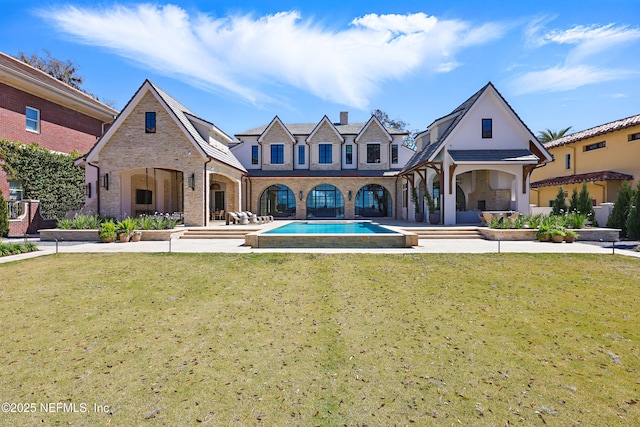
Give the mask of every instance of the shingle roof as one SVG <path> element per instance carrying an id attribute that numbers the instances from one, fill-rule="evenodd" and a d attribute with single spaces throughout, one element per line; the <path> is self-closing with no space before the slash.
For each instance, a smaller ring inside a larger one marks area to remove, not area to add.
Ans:
<path id="1" fill-rule="evenodd" d="M 634 180 L 633 176 L 631 175 L 613 171 L 599 171 L 601 172 L 596 172 L 557 177 L 542 180 L 531 183 L 530 186 L 534 188 L 549 186 L 573 184 L 587 182 L 601 181 L 618 180 Z"/>
<path id="2" fill-rule="evenodd" d="M 604 124 L 571 134 L 546 143 L 544 145 L 547 149 L 565 145 L 589 138 L 616 131 L 640 124 L 640 114 L 636 115 Z"/>
<path id="3" fill-rule="evenodd" d="M 18 59 L 0 52 L 0 71 L 8 72 L 19 75 L 25 78 L 30 82 L 49 89 L 75 99 L 81 100 L 106 114 L 110 114 L 112 118 L 118 112 L 111 107 L 97 100 L 88 94 L 70 86 L 42 71 L 31 66 Z"/>
<path id="4" fill-rule="evenodd" d="M 428 161 L 431 156 L 436 152 L 444 140 L 448 137 L 451 132 L 458 124 L 484 91 L 490 86 L 494 86 L 489 82 L 451 112 L 448 114 L 434 121 L 433 123 L 450 117 L 455 116 L 452 122 L 437 140 L 423 147 L 423 149 L 415 153 L 405 166 L 403 170 L 408 171 Z"/>
<path id="5" fill-rule="evenodd" d="M 447 151 L 454 161 L 458 162 L 471 161 L 494 162 L 536 162 L 540 159 L 530 151 L 525 149 L 513 149 L 511 150 L 449 150 Z"/>
<path id="6" fill-rule="evenodd" d="M 199 146 L 208 156 L 231 166 L 242 171 L 247 171 L 231 152 L 228 147 L 221 143 L 214 145 L 211 144 L 201 136 L 187 116 L 188 115 L 192 116 L 200 120 L 213 125 L 213 124 L 205 120 L 201 119 L 184 106 L 179 102 L 151 82 L 147 80 L 153 88 L 163 100 L 186 130 Z"/>
<path id="7" fill-rule="evenodd" d="M 292 135 L 309 135 L 316 127 L 319 123 L 283 123 Z M 351 123 L 344 125 L 337 123 L 333 124 L 337 130 L 341 135 L 357 135 L 367 123 Z M 257 136 L 261 135 L 270 123 L 268 123 L 236 134 L 236 137 L 245 136 Z M 407 132 L 385 127 L 388 132 L 393 135 L 402 135 L 407 134 Z"/>

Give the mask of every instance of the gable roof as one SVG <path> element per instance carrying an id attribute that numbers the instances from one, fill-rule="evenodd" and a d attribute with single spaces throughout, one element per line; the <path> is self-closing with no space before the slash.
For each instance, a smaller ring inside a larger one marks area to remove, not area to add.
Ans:
<path id="1" fill-rule="evenodd" d="M 545 149 L 543 145 L 538 142 L 534 135 L 518 115 L 491 82 L 488 83 L 457 107 L 450 113 L 435 120 L 429 127 L 430 128 L 439 122 L 445 122 L 451 119 L 451 123 L 440 133 L 437 140 L 423 146 L 422 150 L 416 152 L 405 166 L 402 172 L 408 172 L 433 160 L 434 156 L 438 153 L 453 130 L 458 126 L 465 116 L 482 96 L 486 92 L 490 90 L 494 92 L 514 116 L 519 123 L 525 128 L 531 137 L 531 141 L 538 146 L 540 152 L 544 154 L 547 158 L 542 160 L 551 161 L 552 157 Z"/>
<path id="2" fill-rule="evenodd" d="M 344 136 L 337 130 L 335 126 L 329 119 L 326 115 L 325 115 L 312 131 L 305 140 L 307 142 L 311 140 L 315 134 L 322 126 L 324 124 L 328 125 L 330 128 L 336 135 L 341 142 L 344 142 Z"/>
<path id="3" fill-rule="evenodd" d="M 275 124 L 280 124 L 283 128 L 284 129 L 286 134 L 293 143 L 295 144 L 296 140 L 292 133 L 289 130 L 280 119 L 277 115 L 276 115 L 269 125 L 266 128 L 258 138 L 258 142 L 262 142 L 262 141 L 267 133 L 272 129 Z"/>
<path id="4" fill-rule="evenodd" d="M 107 123 L 111 122 L 118 113 L 115 109 L 95 99 L 91 96 L 66 84 L 44 72 L 29 65 L 18 59 L 0 52 L 0 82 L 23 91 L 61 105 Z"/>
<path id="5" fill-rule="evenodd" d="M 571 134 L 548 142 L 544 144 L 546 149 L 553 148 L 565 145 L 589 138 L 620 130 L 633 126 L 640 125 L 640 114 L 636 115 L 604 124 Z"/>
<path id="6" fill-rule="evenodd" d="M 218 132 L 229 139 L 232 139 L 212 123 L 200 118 L 168 94 L 148 80 L 147 79 L 137 91 L 109 129 L 100 139 L 85 158 L 89 161 L 93 155 L 99 151 L 118 128 L 124 119 L 133 111 L 144 94 L 148 92 L 154 95 L 165 108 L 169 115 L 174 118 L 185 134 L 203 156 L 222 162 L 241 171 L 246 172 L 246 170 L 229 149 L 226 145 L 212 141 L 207 141 L 203 137 L 197 130 L 192 120 L 196 120 L 213 128 Z"/>
<path id="7" fill-rule="evenodd" d="M 388 141 L 392 141 L 394 139 L 393 138 L 388 131 L 382 124 L 376 116 L 372 115 L 368 122 L 364 125 L 361 131 L 359 132 L 354 141 L 357 143 L 358 141 L 364 134 L 369 127 L 373 123 L 377 124 L 382 130 L 386 137 L 387 137 Z"/>
<path id="8" fill-rule="evenodd" d="M 318 123 L 282 123 L 293 136 L 306 136 L 311 134 L 318 125 Z M 344 136 L 349 135 L 357 135 L 361 132 L 363 128 L 368 122 L 356 122 L 343 125 L 336 123 L 332 124 L 339 134 Z M 252 136 L 259 137 L 272 122 L 235 134 L 237 138 Z M 384 127 L 386 131 L 391 135 L 407 135 L 408 132 L 390 128 Z"/>

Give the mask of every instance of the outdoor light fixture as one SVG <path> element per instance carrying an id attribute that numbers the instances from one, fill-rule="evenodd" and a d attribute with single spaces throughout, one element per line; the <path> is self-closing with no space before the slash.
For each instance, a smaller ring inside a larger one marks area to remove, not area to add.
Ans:
<path id="1" fill-rule="evenodd" d="M 85 186 L 85 194 L 87 198 L 91 198 L 92 194 L 92 187 L 91 183 L 87 183 Z"/>
<path id="2" fill-rule="evenodd" d="M 303 192 L 301 191 L 299 191 L 299 199 L 302 200 L 303 198 Z"/>
<path id="3" fill-rule="evenodd" d="M 101 182 L 103 189 L 104 187 L 107 191 L 109 188 L 109 174 L 107 173 L 102 176 L 102 182 Z"/>
<path id="4" fill-rule="evenodd" d="M 188 186 L 193 190 L 195 190 L 195 175 L 193 172 L 188 178 Z"/>
<path id="5" fill-rule="evenodd" d="M 348 199 L 351 200 L 352 200 L 352 192 L 350 189 L 348 192 Z"/>

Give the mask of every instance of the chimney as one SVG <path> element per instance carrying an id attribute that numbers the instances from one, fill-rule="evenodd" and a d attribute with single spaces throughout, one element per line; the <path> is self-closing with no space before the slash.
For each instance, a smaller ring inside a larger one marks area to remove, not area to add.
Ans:
<path id="1" fill-rule="evenodd" d="M 344 111 L 340 112 L 340 125 L 347 125 L 348 123 L 348 111 Z"/>

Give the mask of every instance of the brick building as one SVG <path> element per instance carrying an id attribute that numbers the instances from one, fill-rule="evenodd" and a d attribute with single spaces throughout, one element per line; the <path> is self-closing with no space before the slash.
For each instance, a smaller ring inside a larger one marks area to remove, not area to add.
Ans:
<path id="1" fill-rule="evenodd" d="M 88 95 L 67 85 L 47 74 L 17 59 L 0 52 L 0 138 L 29 144 L 34 143 L 56 152 L 69 153 L 75 150 L 81 153 L 86 153 L 103 133 L 105 129 L 114 119 L 118 112 Z M 20 181 L 8 182 L 5 172 L 0 167 L 0 188 L 7 199 L 10 195 L 12 199 L 21 198 Z"/>

